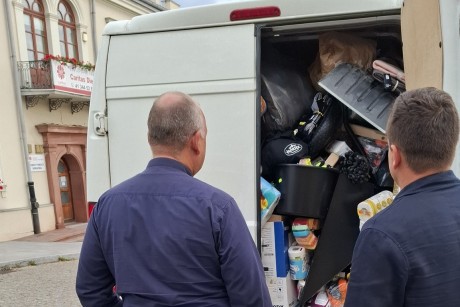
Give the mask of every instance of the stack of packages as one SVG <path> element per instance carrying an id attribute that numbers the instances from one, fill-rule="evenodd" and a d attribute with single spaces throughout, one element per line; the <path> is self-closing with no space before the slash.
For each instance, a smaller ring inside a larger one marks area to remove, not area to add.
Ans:
<path id="1" fill-rule="evenodd" d="M 291 279 L 297 281 L 297 295 L 299 298 L 307 277 L 311 261 L 313 257 L 313 254 L 318 242 L 318 237 L 314 232 L 320 229 L 319 220 L 311 218 L 295 218 L 292 223 L 292 232 L 296 242 L 289 248 L 288 252 L 290 267 L 290 273 Z"/>
<path id="2" fill-rule="evenodd" d="M 294 240 L 290 229 L 290 225 L 288 221 L 284 216 L 276 215 L 272 215 L 262 228 L 261 237 L 261 256 L 266 280 L 273 306 L 289 307 L 298 305 L 298 299 L 296 293 L 296 285 L 289 275 L 289 262 L 288 253 L 289 247 L 293 244 Z"/>
<path id="3" fill-rule="evenodd" d="M 314 165 L 307 159 L 299 161 L 299 167 L 307 167 L 302 171 L 314 172 L 318 171 L 317 176 L 310 177 L 309 184 L 313 185 L 312 180 L 320 184 L 321 188 L 329 187 L 328 192 L 320 197 L 315 197 L 318 188 L 301 188 L 306 195 L 307 199 L 301 199 L 293 196 L 297 193 L 291 194 L 291 199 L 284 190 L 291 181 L 287 173 L 285 179 L 282 175 L 279 179 L 282 184 L 273 185 L 262 177 L 260 178 L 261 198 L 261 220 L 262 224 L 261 243 L 261 251 L 266 281 L 271 297 L 274 306 L 297 306 L 301 297 L 302 291 L 309 274 L 310 265 L 314 257 L 321 232 L 322 223 L 326 214 L 323 209 L 329 202 L 339 171 L 334 172 L 323 165 Z M 332 284 L 335 280 L 325 289 L 324 293 L 327 298 L 327 302 L 333 301 L 336 295 L 344 292 L 331 291 L 335 288 Z M 320 301 L 322 293 L 318 293 L 313 299 Z M 283 192 L 284 202 L 279 201 Z M 280 212 L 290 211 L 285 214 L 277 212 L 278 208 Z M 298 206 L 305 203 L 309 206 Z M 295 209 L 301 209 L 295 213 Z M 293 208 L 289 205 L 293 203 Z"/>
<path id="4" fill-rule="evenodd" d="M 271 184 L 261 176 L 260 180 L 261 196 L 260 204 L 261 208 L 261 222 L 262 226 L 261 241 L 262 249 L 261 247 L 262 258 L 267 286 L 268 286 L 272 302 L 274 306 L 296 306 L 298 303 L 295 287 L 292 280 L 288 277 L 289 271 L 288 250 L 294 240 L 288 223 L 285 217 L 272 214 L 279 201 L 281 193 Z"/>
<path id="5" fill-rule="evenodd" d="M 294 218 L 291 223 L 289 218 L 279 215 L 272 215 L 262 229 L 261 241 L 262 245 L 262 262 L 273 305 L 286 307 L 297 306 L 299 297 L 303 286 L 308 275 L 310 265 L 318 240 L 318 236 L 314 233 L 319 230 L 319 220 L 310 218 Z"/>
<path id="6" fill-rule="evenodd" d="M 311 262 L 314 257 L 314 252 L 318 242 L 318 233 L 320 229 L 320 222 L 318 219 L 306 218 L 294 218 L 290 223 L 288 218 L 278 215 L 272 215 L 265 224 L 262 230 L 262 260 L 266 277 L 267 285 L 269 289 L 273 305 L 287 307 L 298 306 L 301 293 L 307 279 Z M 347 282 L 344 272 L 340 272 L 308 301 L 306 306 L 313 307 L 342 307 L 346 296 Z"/>

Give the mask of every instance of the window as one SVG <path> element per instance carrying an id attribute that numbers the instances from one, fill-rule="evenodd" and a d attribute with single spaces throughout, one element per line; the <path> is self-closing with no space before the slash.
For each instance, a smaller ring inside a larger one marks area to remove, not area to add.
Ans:
<path id="1" fill-rule="evenodd" d="M 37 0 L 23 0 L 24 10 L 24 17 L 26 37 L 28 56 L 29 61 L 40 60 L 48 53 L 48 49 L 47 42 L 45 21 L 44 10 L 41 1 Z"/>
<path id="2" fill-rule="evenodd" d="M 58 5 L 58 10 L 59 22 L 58 20 L 59 32 L 60 44 L 61 56 L 66 56 L 64 57 L 79 59 L 78 54 L 78 48 L 77 41 L 75 20 L 74 15 L 68 3 L 64 1 L 60 1 Z"/>

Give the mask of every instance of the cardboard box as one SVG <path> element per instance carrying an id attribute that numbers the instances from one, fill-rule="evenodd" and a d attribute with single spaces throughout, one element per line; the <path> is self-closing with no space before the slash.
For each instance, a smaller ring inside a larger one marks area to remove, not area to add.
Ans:
<path id="1" fill-rule="evenodd" d="M 274 214 L 272 214 L 268 220 L 268 222 L 280 221 L 284 221 L 286 220 L 286 216 Z"/>
<path id="2" fill-rule="evenodd" d="M 298 302 L 296 286 L 296 281 L 292 280 L 289 275 L 289 274 L 282 278 L 278 277 L 266 277 L 266 281 L 272 302 L 272 307 L 294 307 L 298 306 Z"/>
<path id="3" fill-rule="evenodd" d="M 357 125 L 353 124 L 349 124 L 352 129 L 352 130 L 356 135 L 373 139 L 388 142 L 387 138 L 385 134 L 377 130 Z"/>
<path id="4" fill-rule="evenodd" d="M 261 256 L 265 274 L 266 277 L 285 277 L 289 271 L 289 264 L 288 251 L 290 244 L 289 238 L 290 234 L 289 227 L 285 221 L 275 221 L 271 222 L 267 222 L 262 228 L 261 237 Z"/>

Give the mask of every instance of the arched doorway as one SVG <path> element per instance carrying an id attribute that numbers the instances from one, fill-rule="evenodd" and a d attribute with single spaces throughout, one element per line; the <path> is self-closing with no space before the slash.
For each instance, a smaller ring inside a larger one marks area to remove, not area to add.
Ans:
<path id="1" fill-rule="evenodd" d="M 60 195 L 63 212 L 64 223 L 74 221 L 74 211 L 72 197 L 72 188 L 70 176 L 69 169 L 64 159 L 60 159 L 58 163 L 57 169 L 58 173 L 58 180 L 60 191 Z"/>
<path id="2" fill-rule="evenodd" d="M 86 140 L 87 128 L 79 126 L 64 126 L 52 124 L 36 125 L 37 130 L 42 134 L 44 147 L 50 199 L 54 206 L 56 221 L 56 228 L 64 228 L 67 221 L 83 222 L 88 222 L 88 217 L 86 199 Z"/>

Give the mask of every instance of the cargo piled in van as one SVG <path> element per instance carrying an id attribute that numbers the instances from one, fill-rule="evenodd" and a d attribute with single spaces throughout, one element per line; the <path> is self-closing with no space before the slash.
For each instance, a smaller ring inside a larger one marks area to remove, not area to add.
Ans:
<path id="1" fill-rule="evenodd" d="M 405 90 L 401 40 L 398 25 L 391 22 L 386 25 L 357 25 L 344 31 L 315 29 L 304 25 L 291 26 L 290 30 L 262 29 L 263 36 L 261 52 L 261 95 L 268 108 L 262 115 L 261 135 L 263 139 L 261 149 L 262 180 L 268 179 L 282 194 L 273 213 L 286 217 L 291 222 L 301 218 L 318 218 L 323 228 L 314 231 L 318 239 L 318 247 L 309 252 L 309 261 L 304 264 L 309 270 L 302 282 L 303 286 L 299 298 L 302 303 L 316 293 L 321 286 L 330 285 L 336 274 L 349 272 L 349 263 L 353 244 L 357 236 L 358 217 L 356 211 L 357 204 L 379 191 L 393 188 L 393 182 L 385 163 L 387 146 L 379 140 L 364 137 L 356 134 L 352 127 L 373 131 L 375 135 L 385 132 L 386 122 L 394 99 Z M 335 171 L 337 175 L 333 183 L 327 180 Z M 342 144 L 342 150 L 337 149 L 336 143 Z M 281 134 L 285 141 L 278 141 Z M 340 279 L 343 284 L 347 279 Z"/>

